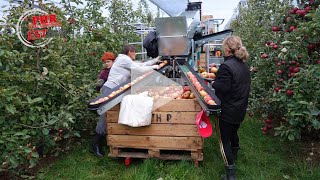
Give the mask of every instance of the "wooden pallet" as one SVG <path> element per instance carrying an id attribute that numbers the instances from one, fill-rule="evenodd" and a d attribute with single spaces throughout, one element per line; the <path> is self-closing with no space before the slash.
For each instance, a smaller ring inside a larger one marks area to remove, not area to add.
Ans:
<path id="1" fill-rule="evenodd" d="M 155 158 L 163 160 L 187 160 L 202 161 L 203 159 L 203 154 L 201 150 L 188 151 L 186 150 L 175 150 L 155 149 L 149 149 L 129 148 L 118 148 L 110 147 L 110 151 L 109 156 L 112 157 L 118 157 L 145 158 Z"/>
<path id="2" fill-rule="evenodd" d="M 203 161 L 203 156 L 202 152 L 203 146 L 203 138 L 199 135 L 196 124 L 196 116 L 201 109 L 200 106 L 196 100 L 174 100 L 163 106 L 157 109 L 153 113 L 151 125 L 137 128 L 131 127 L 117 123 L 119 114 L 120 106 L 116 106 L 107 112 L 107 128 L 108 134 L 107 139 L 110 150 L 109 156 L 112 157 L 139 158 L 156 158 L 166 160 L 193 160 L 197 165 L 199 161 Z"/>

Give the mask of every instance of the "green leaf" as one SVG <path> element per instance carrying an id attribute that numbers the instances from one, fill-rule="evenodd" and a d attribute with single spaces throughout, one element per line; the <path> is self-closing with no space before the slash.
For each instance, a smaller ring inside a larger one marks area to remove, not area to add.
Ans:
<path id="1" fill-rule="evenodd" d="M 31 168 L 35 167 L 37 161 L 36 160 L 36 159 L 31 158 L 29 161 L 30 165 L 29 168 Z"/>
<path id="2" fill-rule="evenodd" d="M 15 136 L 22 136 L 27 134 L 23 132 L 22 132 L 18 132 L 13 135 Z"/>
<path id="3" fill-rule="evenodd" d="M 285 45 L 292 44 L 292 42 L 290 41 L 285 41 L 280 44 Z"/>
<path id="4" fill-rule="evenodd" d="M 81 135 L 77 132 L 76 132 L 73 134 L 77 137 L 81 137 Z"/>
<path id="5" fill-rule="evenodd" d="M 309 103 L 305 101 L 299 101 L 300 104 L 309 105 Z"/>
<path id="6" fill-rule="evenodd" d="M 31 153 L 33 151 L 29 148 L 27 148 L 23 150 L 27 153 Z"/>
<path id="7" fill-rule="evenodd" d="M 315 120 L 312 121 L 312 125 L 316 130 L 320 129 L 320 122 L 319 121 L 315 119 Z"/>
<path id="8" fill-rule="evenodd" d="M 9 160 L 14 168 L 18 166 L 18 162 L 16 158 L 12 156 L 11 157 L 10 155 Z"/>
<path id="9" fill-rule="evenodd" d="M 5 105 L 6 110 L 10 112 L 11 114 L 15 114 L 16 113 L 16 109 L 13 105 L 9 104 L 10 105 Z"/>
<path id="10" fill-rule="evenodd" d="M 282 131 L 276 131 L 275 134 L 275 136 L 279 136 L 281 132 Z"/>
<path id="11" fill-rule="evenodd" d="M 43 130 L 42 128 L 42 132 L 44 135 L 48 135 L 49 134 L 49 130 L 45 128 Z"/>
<path id="12" fill-rule="evenodd" d="M 16 88 L 11 88 L 10 90 L 6 91 L 6 95 L 8 96 L 12 96 L 16 94 L 18 92 Z"/>
<path id="13" fill-rule="evenodd" d="M 58 121 L 56 120 L 51 120 L 47 122 L 48 125 L 52 125 L 56 123 Z"/>
<path id="14" fill-rule="evenodd" d="M 70 135 L 71 134 L 67 133 L 62 136 L 66 139 L 70 137 Z"/>
<path id="15" fill-rule="evenodd" d="M 294 136 L 291 134 L 289 134 L 288 137 L 289 140 L 292 141 L 294 140 Z"/>
<path id="16" fill-rule="evenodd" d="M 22 46 L 23 51 L 25 52 L 29 49 L 28 48 L 27 46 Z"/>
<path id="17" fill-rule="evenodd" d="M 38 97 L 36 98 L 32 100 L 31 100 L 30 104 L 31 104 L 42 101 L 43 99 L 40 97 Z"/>
<path id="18" fill-rule="evenodd" d="M 32 152 L 31 156 L 37 158 L 39 158 L 39 156 L 38 152 Z"/>
<path id="19" fill-rule="evenodd" d="M 41 59 L 46 60 L 50 57 L 50 56 L 50 54 L 48 55 Z"/>
<path id="20" fill-rule="evenodd" d="M 320 113 L 319 109 L 314 109 L 310 111 L 311 115 L 316 116 L 320 114 Z"/>

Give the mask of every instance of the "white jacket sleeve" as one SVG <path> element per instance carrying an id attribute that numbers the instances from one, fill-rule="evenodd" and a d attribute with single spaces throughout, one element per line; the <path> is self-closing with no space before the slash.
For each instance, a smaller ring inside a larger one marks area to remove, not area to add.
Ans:
<path id="1" fill-rule="evenodd" d="M 153 67 L 151 66 L 146 65 L 142 63 L 138 63 L 132 62 L 131 66 L 131 70 L 134 71 L 142 73 L 147 72 L 153 70 Z"/>
<path id="2" fill-rule="evenodd" d="M 122 68 L 136 72 L 142 73 L 147 72 L 153 70 L 153 67 L 151 66 L 146 66 L 145 64 L 141 63 L 137 63 L 132 61 L 132 60 L 128 58 L 124 58 L 122 59 L 121 60 L 121 66 Z"/>
<path id="3" fill-rule="evenodd" d="M 141 63 L 145 66 L 150 66 L 155 64 L 160 60 L 160 56 L 158 56 L 158 57 L 143 63 Z"/>

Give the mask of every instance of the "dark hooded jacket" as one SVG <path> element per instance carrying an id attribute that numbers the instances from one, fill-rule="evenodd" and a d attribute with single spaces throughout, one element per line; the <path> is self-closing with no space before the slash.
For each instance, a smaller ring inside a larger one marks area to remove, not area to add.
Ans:
<path id="1" fill-rule="evenodd" d="M 225 57 L 225 62 L 221 64 L 217 73 L 216 80 L 212 84 L 216 94 L 221 101 L 221 114 L 220 116 L 221 120 L 225 121 L 232 124 L 240 124 L 244 119 L 246 111 L 248 105 L 248 101 L 251 81 L 249 68 L 246 63 L 234 56 Z"/>

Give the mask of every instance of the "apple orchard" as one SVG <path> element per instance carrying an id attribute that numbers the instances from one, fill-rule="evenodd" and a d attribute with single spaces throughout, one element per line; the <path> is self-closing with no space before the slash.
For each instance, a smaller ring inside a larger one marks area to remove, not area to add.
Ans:
<path id="1" fill-rule="evenodd" d="M 110 1 L 99 0 L 93 1 L 86 0 L 90 8 L 80 9 L 75 6 L 71 7 L 63 1 L 64 9 L 60 9 L 52 4 L 42 4 L 46 12 L 56 14 L 56 18 L 64 28 L 65 37 L 55 38 L 45 47 L 34 49 L 26 47 L 18 40 L 11 27 L 2 28 L 0 38 L 0 122 L 1 128 L 0 150 L 1 154 L 0 158 L 1 168 L 14 173 L 23 173 L 36 165 L 40 157 L 50 153 L 56 155 L 83 133 L 94 127 L 96 122 L 96 114 L 91 113 L 86 109 L 87 100 L 97 95 L 94 89 L 97 74 L 101 68 L 101 62 L 100 58 L 106 50 L 119 53 L 123 42 L 136 42 L 140 38 L 125 24 L 129 23 L 142 22 L 153 26 L 154 20 L 150 12 L 142 2 L 137 10 L 133 10 L 133 4 L 124 0 Z M 261 121 L 261 133 L 266 134 L 275 134 L 285 139 L 294 140 L 304 137 L 320 138 L 320 35 L 320 0 L 303 0 L 295 7 L 287 0 L 280 1 L 276 0 L 248 0 L 246 5 L 240 8 L 238 17 L 230 24 L 235 35 L 239 35 L 250 54 L 248 64 L 252 70 L 252 85 L 247 118 L 255 118 Z M 25 9 L 23 5 L 6 10 L 8 24 L 14 24 Z M 214 78 L 218 68 L 211 67 L 210 72 L 200 73 L 202 77 Z M 180 98 L 196 98 L 186 86 Z M 105 7 L 110 12 L 110 16 L 106 18 L 102 16 L 101 7 Z M 205 98 L 207 94 L 199 86 L 198 91 Z M 213 104 L 212 99 L 207 97 L 205 102 Z M 192 74 L 187 77 L 193 80 Z"/>
<path id="2" fill-rule="evenodd" d="M 249 1 L 248 6 L 241 10 L 238 19 L 231 24 L 236 33 L 244 39 L 244 43 L 250 52 L 251 57 L 249 63 L 254 70 L 252 76 L 253 79 L 249 115 L 259 117 L 264 123 L 262 127 L 262 133 L 267 134 L 274 128 L 276 134 L 291 140 L 298 139 L 302 136 L 320 137 L 320 110 L 320 86 L 319 82 L 320 78 L 320 7 L 319 9 L 320 1 L 314 0 L 301 1 L 296 8 L 287 4 L 291 1 L 276 2 L 278 1 Z M 259 38 L 255 37 L 257 33 L 261 36 Z"/>

